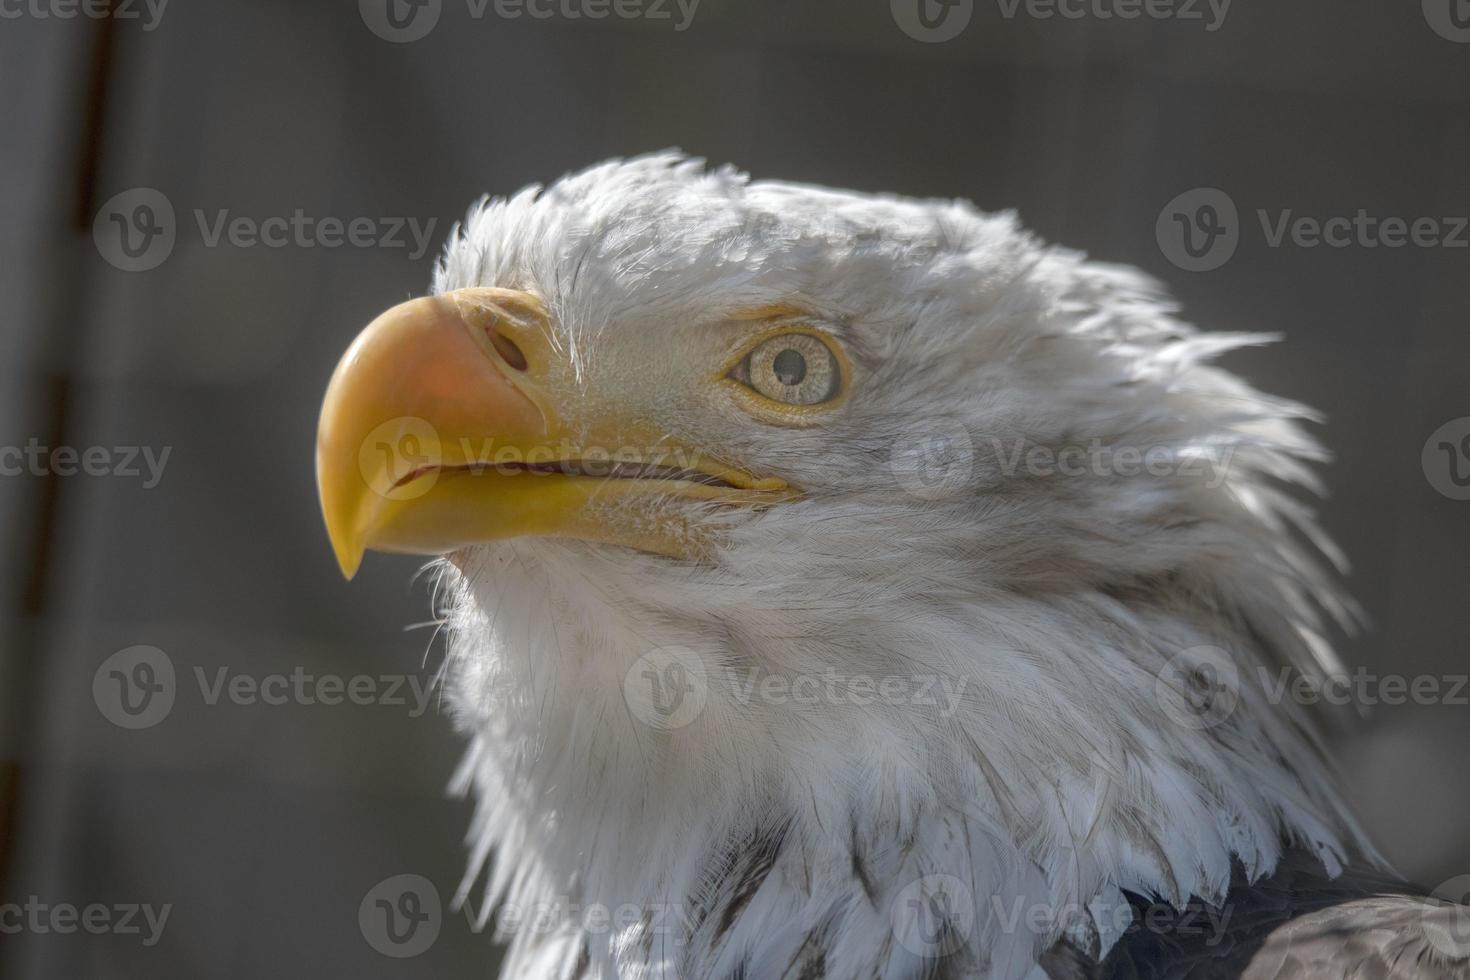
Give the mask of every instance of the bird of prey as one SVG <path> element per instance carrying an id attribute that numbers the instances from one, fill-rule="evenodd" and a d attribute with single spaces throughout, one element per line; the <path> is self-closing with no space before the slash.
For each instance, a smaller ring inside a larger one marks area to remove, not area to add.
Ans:
<path id="1" fill-rule="evenodd" d="M 1458 907 L 1416 892 L 1385 871 L 1334 789 L 1319 722 L 1281 696 L 1277 678 L 1320 679 L 1340 670 L 1327 639 L 1356 614 L 1336 583 L 1335 554 L 1301 497 L 1324 453 L 1303 428 L 1309 409 L 1259 392 L 1211 360 L 1269 336 L 1197 332 L 1146 275 L 1038 241 L 1009 214 L 984 214 L 965 202 L 904 199 L 759 180 L 671 152 L 607 163 L 476 206 L 448 242 L 428 296 L 398 305 L 368 325 L 344 355 L 326 391 L 316 447 L 320 497 L 335 556 L 350 578 L 367 549 L 439 556 L 448 699 L 470 745 L 459 784 L 476 798 L 468 889 L 483 887 L 510 946 L 504 975 L 513 980 L 818 980 L 950 978 L 1438 978 L 1470 976 L 1470 931 Z"/>

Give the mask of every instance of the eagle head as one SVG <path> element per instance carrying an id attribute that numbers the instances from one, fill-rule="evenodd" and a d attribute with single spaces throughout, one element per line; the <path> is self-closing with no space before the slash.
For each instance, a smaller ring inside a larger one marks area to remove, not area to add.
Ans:
<path id="1" fill-rule="evenodd" d="M 1039 242 L 1014 220 L 955 201 L 923 201 L 761 181 L 670 153 L 603 165 L 476 206 L 448 243 L 429 296 L 396 306 L 367 327 L 342 358 L 326 394 L 316 451 L 322 506 L 339 563 L 350 577 L 367 549 L 444 556 L 437 593 L 449 631 L 449 700 L 471 744 L 460 784 L 477 796 L 472 869 L 502 906 L 636 907 L 640 914 L 599 928 L 569 910 L 544 929 L 513 922 L 513 975 L 774 976 L 820 961 L 826 976 L 908 977 L 942 955 L 958 975 L 1024 976 L 1058 941 L 1099 956 L 1128 924 L 1122 893 L 1219 899 L 1237 872 L 1259 877 L 1297 846 L 1334 868 L 1358 842 L 1327 782 L 1308 721 L 1270 701 L 1270 672 L 1330 669 L 1325 633 L 1350 611 L 1335 591 L 1312 514 L 1292 493 L 1323 453 L 1299 426 L 1306 409 L 1262 394 L 1210 362 L 1216 354 L 1268 337 L 1196 332 L 1147 276 Z M 1012 897 L 1051 911 L 1015 922 Z"/>

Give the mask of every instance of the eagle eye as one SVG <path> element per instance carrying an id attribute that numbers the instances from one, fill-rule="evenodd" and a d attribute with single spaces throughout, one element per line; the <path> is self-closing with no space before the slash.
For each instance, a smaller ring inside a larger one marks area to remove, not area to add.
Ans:
<path id="1" fill-rule="evenodd" d="M 794 406 L 814 406 L 833 400 L 842 388 L 842 364 L 829 345 L 813 333 L 791 332 L 771 337 L 758 344 L 731 371 L 730 376 L 771 401 Z"/>

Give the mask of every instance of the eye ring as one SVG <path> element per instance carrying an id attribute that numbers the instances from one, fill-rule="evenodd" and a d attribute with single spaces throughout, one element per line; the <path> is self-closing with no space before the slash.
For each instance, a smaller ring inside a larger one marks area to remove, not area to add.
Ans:
<path id="1" fill-rule="evenodd" d="M 840 364 L 828 345 L 810 334 L 794 332 L 768 338 L 754 347 L 741 362 L 742 371 L 737 379 L 765 398 L 783 405 L 809 407 L 829 401 L 839 390 L 841 375 Z"/>
<path id="2" fill-rule="evenodd" d="M 791 425 L 812 424 L 811 416 L 829 411 L 845 399 L 851 376 L 850 364 L 840 344 L 823 331 L 805 325 L 786 323 L 773 327 L 750 339 L 724 371 L 722 378 L 744 408 L 769 422 Z"/>

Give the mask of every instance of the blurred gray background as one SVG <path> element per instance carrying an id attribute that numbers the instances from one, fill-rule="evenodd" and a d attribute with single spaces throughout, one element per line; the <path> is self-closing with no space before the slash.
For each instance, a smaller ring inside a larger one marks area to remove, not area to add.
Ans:
<path id="1" fill-rule="evenodd" d="M 425 290 L 437 245 L 476 195 L 509 192 L 603 158 L 673 146 L 768 177 L 970 200 L 987 209 L 1015 208 L 1038 234 L 1164 277 L 1203 327 L 1285 332 L 1288 342 L 1227 361 L 1264 388 L 1321 407 L 1329 420 L 1319 433 L 1336 453 L 1324 519 L 1355 564 L 1350 584 L 1376 625 L 1341 647 L 1347 664 L 1408 677 L 1465 673 L 1470 503 L 1437 491 L 1420 458 L 1432 431 L 1470 413 L 1470 249 L 1461 246 L 1271 246 L 1255 212 L 1437 219 L 1470 216 L 1470 10 L 1464 0 L 1235 2 L 1222 17 L 1203 2 L 1173 18 L 1048 17 L 995 0 L 927 8 L 940 29 L 926 31 L 911 0 L 700 0 L 691 17 L 671 0 L 636 17 L 568 15 L 600 7 L 559 0 L 546 19 L 458 0 L 395 8 L 409 35 L 439 16 L 422 38 L 392 41 L 383 0 L 234 0 L 98 5 L 91 16 L 62 0 L 4 4 L 0 61 L 0 447 L 102 448 L 107 474 L 24 472 L 0 476 L 0 797 L 0 902 L 172 906 L 163 936 L 25 931 L 0 936 L 0 972 L 19 978 L 426 977 L 493 975 L 494 947 L 455 912 L 423 954 L 398 960 L 378 953 L 358 928 L 359 903 L 386 876 L 422 874 L 447 901 L 459 878 L 468 805 L 445 794 L 460 744 L 435 706 L 209 702 L 196 679 L 283 674 L 431 678 L 437 665 L 426 588 L 412 579 L 419 561 L 372 556 L 350 587 L 338 576 L 318 518 L 311 463 L 318 397 L 343 346 L 379 310 Z M 1355 732 L 1333 737 L 1366 822 L 1404 872 L 1430 885 L 1470 870 L 1470 708 L 1462 702 L 1378 708 Z M 259 222 L 272 216 L 434 222 L 428 255 L 409 246 L 210 241 L 224 211 Z M 1236 253 L 1210 272 L 1177 268 L 1155 234 L 1162 208 L 1199 187 L 1222 189 L 1240 212 Z M 168 716 L 135 730 L 112 723 L 102 708 L 112 654 L 140 644 L 163 650 L 178 676 Z M 175 211 L 173 248 L 154 269 L 126 272 L 113 217 L 143 218 L 134 188 L 155 188 Z M 125 472 L 128 446 L 170 453 L 157 484 Z"/>

